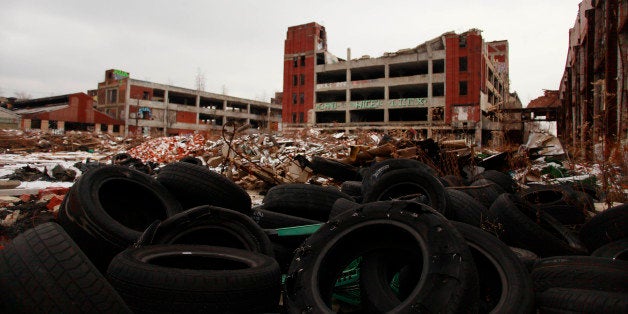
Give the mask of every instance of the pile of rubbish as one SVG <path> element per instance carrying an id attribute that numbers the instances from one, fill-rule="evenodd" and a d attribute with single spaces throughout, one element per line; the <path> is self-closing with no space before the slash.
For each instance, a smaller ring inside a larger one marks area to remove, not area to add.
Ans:
<path id="1" fill-rule="evenodd" d="M 62 134 L 51 133 L 43 131 L 33 130 L 26 131 L 22 130 L 10 130 L 0 129 L 0 152 L 7 153 L 32 152 L 57 152 L 61 151 L 66 152 L 78 151 L 107 152 L 125 150 L 135 146 L 145 141 L 145 138 L 140 137 L 136 138 L 125 138 L 106 133 L 96 133 L 80 131 L 67 131 Z"/>
<path id="2" fill-rule="evenodd" d="M 184 156 L 177 161 L 141 169 L 142 156 L 124 152 L 112 158 L 112 163 L 85 168 L 58 205 L 52 206 L 53 219 L 22 232 L 0 251 L 0 303 L 4 312 L 81 311 L 151 313 L 155 312 L 270 313 L 336 312 L 341 313 L 426 311 L 486 313 L 583 312 L 628 313 L 628 204 L 620 205 L 598 212 L 593 205 L 600 200 L 595 186 L 582 181 L 521 185 L 508 173 L 492 169 L 495 159 L 481 165 L 461 148 L 444 149 L 432 142 L 379 138 L 379 142 L 369 147 L 358 139 L 344 138 L 346 148 L 331 152 L 321 144 L 281 143 L 281 139 L 250 135 L 226 137 L 203 149 L 204 153 L 218 148 L 213 156 Z M 262 202 L 255 206 L 248 192 L 230 177 L 237 172 L 240 180 L 252 175 L 267 185 Z M 211 160 L 221 156 L 220 164 Z"/>

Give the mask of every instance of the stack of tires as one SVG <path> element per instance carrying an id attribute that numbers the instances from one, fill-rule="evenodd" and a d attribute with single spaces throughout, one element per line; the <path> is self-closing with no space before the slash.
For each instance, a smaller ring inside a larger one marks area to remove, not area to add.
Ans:
<path id="1" fill-rule="evenodd" d="M 337 173 L 340 188 L 307 184 L 284 184 L 269 189 L 261 205 L 252 208 L 248 193 L 225 177 L 198 163 L 189 161 L 167 164 L 153 176 L 119 165 L 97 167 L 83 174 L 70 190 L 60 208 L 58 222 L 40 225 L 15 238 L 0 254 L 0 312 L 102 312 L 169 313 L 192 312 L 229 313 L 409 312 L 486 313 L 580 312 L 581 308 L 591 312 L 628 313 L 627 205 L 618 206 L 590 218 L 591 197 L 566 186 L 536 187 L 520 191 L 509 175 L 490 170 L 468 181 L 452 176 L 439 177 L 435 171 L 417 160 L 389 159 L 359 170 L 316 158 L 315 167 L 319 173 Z"/>
<path id="2" fill-rule="evenodd" d="M 18 236 L 0 254 L 0 305 L 2 313 L 33 313 L 48 312 L 153 313 L 208 312 L 253 313 L 278 311 L 281 276 L 268 235 L 250 218 L 251 200 L 246 192 L 223 176 L 199 164 L 185 162 L 168 164 L 154 177 L 129 167 L 114 165 L 97 167 L 83 174 L 68 192 L 59 210 L 58 222 L 40 225 Z"/>

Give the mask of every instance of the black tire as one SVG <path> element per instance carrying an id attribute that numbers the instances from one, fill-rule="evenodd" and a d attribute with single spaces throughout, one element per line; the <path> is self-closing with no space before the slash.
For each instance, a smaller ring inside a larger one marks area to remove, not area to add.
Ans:
<path id="1" fill-rule="evenodd" d="M 211 205 L 235 210 L 246 214 L 250 214 L 251 206 L 251 199 L 248 193 L 242 188 L 226 177 L 203 166 L 185 162 L 175 162 L 162 167 L 157 176 L 157 180 L 171 192 L 182 205 L 184 209 L 187 209 L 203 205 Z"/>
<path id="2" fill-rule="evenodd" d="M 409 195 L 418 194 L 421 198 L 425 198 L 423 202 L 431 207 L 445 216 L 449 216 L 445 191 L 444 187 L 438 178 L 423 170 L 407 168 L 389 171 L 378 177 L 368 189 L 364 190 L 364 203 L 379 201 L 385 201 Z"/>
<path id="3" fill-rule="evenodd" d="M 574 313 L 628 313 L 628 298 L 626 294 L 622 293 L 617 293 L 579 289 L 557 288 L 551 288 L 539 294 L 537 298 L 538 308 L 541 313 L 554 313 L 559 314 Z"/>
<path id="4" fill-rule="evenodd" d="M 156 228 L 147 230 L 150 236 L 142 237 L 143 241 L 138 241 L 137 246 L 142 246 L 160 244 L 177 244 L 200 245 L 218 246 L 242 249 L 267 255 L 273 257 L 273 250 L 270 240 L 264 231 L 249 217 L 237 211 L 213 206 L 206 205 L 190 209 L 170 217 L 158 224 Z"/>
<path id="5" fill-rule="evenodd" d="M 558 257 L 540 259 L 535 265 L 532 274 L 536 292 L 542 292 L 548 289 L 556 287 L 595 290 L 600 291 L 628 293 L 628 262 L 617 260 L 613 260 L 606 258 L 586 256 L 556 256 Z"/>
<path id="6" fill-rule="evenodd" d="M 471 254 L 461 235 L 444 217 L 425 205 L 410 201 L 390 201 L 364 204 L 351 211 L 347 211 L 324 225 L 306 240 L 297 251 L 291 265 L 286 281 L 284 302 L 289 313 L 316 312 L 330 312 L 333 288 L 337 277 L 348 264 L 357 258 L 378 250 L 395 250 L 405 252 L 407 259 L 413 267 L 422 266 L 420 271 L 422 278 L 406 299 L 391 311 L 395 312 L 422 311 L 454 313 L 464 311 L 474 311 L 477 300 L 477 278 Z"/>
<path id="7" fill-rule="evenodd" d="M 515 193 L 517 189 L 517 184 L 511 176 L 502 172 L 495 170 L 487 170 L 477 175 L 476 179 L 487 179 L 496 184 L 506 192 L 509 193 Z"/>
<path id="8" fill-rule="evenodd" d="M 454 188 L 446 188 L 445 191 L 447 198 L 447 212 L 451 214 L 448 219 L 465 223 L 482 229 L 499 237 L 501 235 L 500 222 L 495 214 L 482 204 L 469 195 Z"/>
<path id="9" fill-rule="evenodd" d="M 496 214 L 503 226 L 504 232 L 502 238 L 508 245 L 519 247 L 532 251 L 542 257 L 561 255 L 571 255 L 584 254 L 585 250 L 575 234 L 546 213 L 539 211 L 513 194 L 504 193 L 497 198 L 489 210 Z"/>
<path id="10" fill-rule="evenodd" d="M 19 235 L 0 252 L 0 309 L 4 313 L 132 313 L 119 295 L 83 253 L 69 236 L 58 224 L 50 222 L 42 224 Z"/>
<path id="11" fill-rule="evenodd" d="M 337 189 L 336 187 L 294 183 L 295 184 L 285 184 L 272 187 L 264 197 L 263 204 L 265 210 L 277 212 L 319 221 L 326 221 L 328 218 L 333 205 L 337 199 L 342 198 L 353 200 L 353 198 Z"/>
<path id="12" fill-rule="evenodd" d="M 526 267 L 512 250 L 492 235 L 480 229 L 470 225 L 458 222 L 453 222 L 454 226 L 459 230 L 466 240 L 471 250 L 478 273 L 480 288 L 480 313 L 488 312 L 493 313 L 534 313 L 534 296 L 533 283 Z"/>
<path id="13" fill-rule="evenodd" d="M 191 156 L 185 156 L 178 161 L 183 162 L 185 162 L 201 166 L 203 165 L 203 161 L 197 157 Z"/>
<path id="14" fill-rule="evenodd" d="M 369 168 L 366 169 L 362 179 L 362 191 L 365 192 L 371 189 L 373 184 L 379 180 L 382 176 L 391 171 L 405 169 L 416 169 L 423 170 L 437 177 L 437 172 L 426 164 L 417 160 L 401 158 L 397 158 L 395 159 L 389 159 L 372 164 Z"/>
<path id="15" fill-rule="evenodd" d="M 344 193 L 353 197 L 356 201 L 357 202 L 361 202 L 362 198 L 362 182 L 360 181 L 346 181 L 342 183 L 340 187 L 340 191 Z"/>
<path id="16" fill-rule="evenodd" d="M 529 272 L 511 249 L 489 233 L 468 224 L 457 222 L 451 222 L 465 239 L 472 253 L 478 274 L 479 282 L 479 313 L 535 313 L 533 284 Z M 374 293 L 365 288 L 365 301 L 369 307 L 367 311 L 381 313 L 389 310 L 400 303 L 391 290 L 387 280 L 380 283 L 381 291 Z M 385 277 L 380 269 L 374 266 L 373 257 L 364 257 L 360 274 L 361 280 L 367 282 L 361 285 L 365 287 L 373 286 L 369 282 L 377 281 L 379 277 Z M 386 252 L 386 254 L 377 258 L 391 258 L 398 261 L 403 257 Z M 404 284 L 403 271 L 400 275 L 400 285 Z M 396 270 L 405 268 L 397 266 Z"/>
<path id="17" fill-rule="evenodd" d="M 575 192 L 570 187 L 562 185 L 533 185 L 526 189 L 520 191 L 519 194 L 523 200 L 531 204 L 538 205 L 573 205 L 577 203 Z"/>
<path id="18" fill-rule="evenodd" d="M 462 190 L 470 195 L 488 208 L 489 208 L 497 197 L 502 194 L 507 192 L 494 182 L 487 179 L 479 179 L 472 182 L 467 188 L 463 188 Z"/>
<path id="19" fill-rule="evenodd" d="M 334 179 L 338 181 L 351 181 L 360 180 L 361 178 L 356 167 L 334 160 L 317 156 L 314 156 L 308 166 L 317 174 L 323 175 Z"/>
<path id="20" fill-rule="evenodd" d="M 202 312 L 213 313 L 275 312 L 279 301 L 280 276 L 278 264 L 274 259 L 265 255 L 244 250 L 230 248 L 199 245 L 154 245 L 125 250 L 113 259 L 107 273 L 109 280 L 129 306 L 136 313 L 198 313 Z"/>
<path id="21" fill-rule="evenodd" d="M 466 186 L 466 184 L 463 178 L 458 176 L 452 175 L 446 175 L 441 178 L 447 183 L 448 188 L 449 187 L 453 187 Z"/>
<path id="22" fill-rule="evenodd" d="M 314 220 L 271 211 L 265 210 L 263 206 L 258 207 L 254 207 L 252 212 L 251 217 L 261 228 L 266 229 L 273 229 L 291 227 L 297 226 L 314 224 L 321 223 L 321 221 Z"/>
<path id="23" fill-rule="evenodd" d="M 628 237 L 620 240 L 608 243 L 600 247 L 593 252 L 592 252 L 591 256 L 602 257 L 619 260 L 628 261 Z"/>
<path id="24" fill-rule="evenodd" d="M 344 199 L 340 198 L 342 199 L 335 200 L 337 201 L 333 204 L 332 209 L 329 216 L 329 220 L 344 212 L 348 210 L 350 210 L 360 205 L 360 204 L 350 200 Z"/>
<path id="25" fill-rule="evenodd" d="M 538 255 L 531 251 L 520 248 L 514 247 L 510 247 L 510 248 L 513 252 L 525 266 L 528 271 L 530 272 L 532 271 L 535 264 L 539 259 Z"/>
<path id="26" fill-rule="evenodd" d="M 113 155 L 111 159 L 113 165 L 114 164 L 125 164 L 129 162 L 129 161 L 134 158 L 129 154 L 127 153 L 120 153 Z"/>
<path id="27" fill-rule="evenodd" d="M 548 214 L 553 217 L 561 223 L 565 225 L 580 225 L 584 223 L 586 218 L 585 210 L 579 208 L 574 205 L 560 204 L 558 205 L 535 205 L 538 209 Z"/>
<path id="28" fill-rule="evenodd" d="M 628 237 L 628 204 L 623 204 L 606 210 L 603 212 L 598 214 L 582 226 L 580 233 L 580 238 L 582 241 L 591 252 L 604 245 L 605 244 Z"/>
<path id="29" fill-rule="evenodd" d="M 146 228 L 150 224 L 156 220 L 162 220 L 181 211 L 181 206 L 169 192 L 151 176 L 123 166 L 104 166 L 92 170 L 82 175 L 65 196 L 63 206 L 59 210 L 59 222 L 84 252 L 101 271 L 106 270 L 109 261 L 119 252 L 132 245 Z"/>

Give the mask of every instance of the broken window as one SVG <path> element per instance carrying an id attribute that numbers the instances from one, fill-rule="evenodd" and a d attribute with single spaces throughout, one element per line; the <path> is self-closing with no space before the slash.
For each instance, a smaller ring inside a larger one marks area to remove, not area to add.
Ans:
<path id="1" fill-rule="evenodd" d="M 292 95 L 292 102 L 293 104 L 297 104 L 297 95 L 298 94 L 294 93 Z"/>
<path id="2" fill-rule="evenodd" d="M 292 115 L 292 123 L 296 123 L 297 119 L 297 115 L 298 114 L 294 113 Z"/>
<path id="3" fill-rule="evenodd" d="M 299 123 L 304 123 L 304 112 L 299 112 Z"/>
<path id="4" fill-rule="evenodd" d="M 466 72 L 467 70 L 467 57 L 460 57 L 459 60 L 459 71 L 462 72 Z"/>
<path id="5" fill-rule="evenodd" d="M 294 68 L 298 67 L 298 57 L 293 57 L 293 67 L 296 67 Z"/>
<path id="6" fill-rule="evenodd" d="M 293 86 L 297 86 L 298 84 L 298 77 L 297 75 L 293 75 Z"/>
<path id="7" fill-rule="evenodd" d="M 300 85 L 305 85 L 305 74 L 301 74 L 300 77 Z"/>
<path id="8" fill-rule="evenodd" d="M 116 89 L 110 89 L 106 91 L 106 103 L 111 104 L 111 103 L 115 103 L 119 102 L 117 100 L 118 90 Z"/>
<path id="9" fill-rule="evenodd" d="M 108 130 L 108 125 L 106 124 L 101 124 L 100 127 L 100 131 L 103 132 L 107 132 Z"/>
<path id="10" fill-rule="evenodd" d="M 306 65 L 305 60 L 305 56 L 301 56 L 300 58 L 300 62 L 301 66 L 305 66 Z"/>
<path id="11" fill-rule="evenodd" d="M 432 120 L 435 121 L 442 121 L 444 118 L 444 111 L 442 107 L 436 107 L 432 108 Z"/>
<path id="12" fill-rule="evenodd" d="M 460 36 L 459 39 L 459 47 L 466 47 L 466 36 Z"/>
<path id="13" fill-rule="evenodd" d="M 300 96 L 299 102 L 300 104 L 304 104 L 304 93 L 300 93 L 299 97 Z"/>
<path id="14" fill-rule="evenodd" d="M 468 91 L 467 90 L 467 81 L 460 81 L 459 84 L 459 95 L 467 95 Z"/>
<path id="15" fill-rule="evenodd" d="M 144 91 L 143 94 L 142 99 L 147 100 L 149 100 L 149 93 L 148 91 Z"/>
<path id="16" fill-rule="evenodd" d="M 120 125 L 114 125 L 113 128 L 112 132 L 113 131 L 115 133 L 121 132 L 120 131 Z"/>
<path id="17" fill-rule="evenodd" d="M 57 120 L 49 120 L 49 129 L 56 129 L 58 128 L 58 124 Z"/>

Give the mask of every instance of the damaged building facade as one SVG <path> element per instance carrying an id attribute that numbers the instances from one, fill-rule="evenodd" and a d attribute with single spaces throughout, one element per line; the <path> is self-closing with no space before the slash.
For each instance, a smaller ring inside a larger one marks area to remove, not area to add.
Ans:
<path id="1" fill-rule="evenodd" d="M 104 82 L 99 83 L 97 91 L 97 107 L 109 115 L 125 122 L 124 135 L 134 134 L 171 135 L 177 135 L 198 132 L 210 132 L 214 130 L 220 130 L 226 123 L 231 121 L 241 124 L 248 124 L 255 128 L 267 128 L 278 125 L 281 115 L 281 106 L 276 104 L 240 98 L 219 94 L 133 79 L 124 71 L 112 69 L 106 71 Z"/>
<path id="2" fill-rule="evenodd" d="M 472 29 L 461 34 L 446 33 L 411 49 L 404 49 L 375 58 L 368 56 L 353 59 L 349 48 L 345 59 L 341 59 L 327 51 L 327 37 L 325 27 L 315 23 L 288 27 L 285 43 L 282 118 L 284 127 L 309 127 L 350 130 L 360 128 L 393 129 L 414 128 L 423 137 L 433 137 L 433 133 L 447 133 L 479 143 L 497 133 L 521 132 L 521 123 L 503 124 L 498 113 L 501 108 L 522 108 L 519 98 L 509 92 L 508 55 L 508 41 L 484 42 L 480 30 Z"/>
<path id="3" fill-rule="evenodd" d="M 558 124 L 558 133 L 564 144 L 569 144 L 584 157 L 590 157 L 592 144 L 607 143 L 625 143 L 628 138 L 628 113 L 627 109 L 628 97 L 628 0 L 603 1 L 586 0 L 579 3 L 579 11 L 574 26 L 569 31 L 569 46 L 565 69 L 559 88 L 561 105 L 560 116 L 563 122 Z"/>

